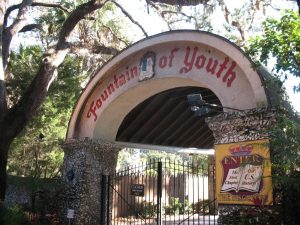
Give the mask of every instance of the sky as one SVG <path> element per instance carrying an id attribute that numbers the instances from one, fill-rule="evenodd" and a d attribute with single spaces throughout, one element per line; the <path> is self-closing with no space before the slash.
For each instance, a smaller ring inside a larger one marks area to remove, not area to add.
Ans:
<path id="1" fill-rule="evenodd" d="M 118 2 L 131 14 L 134 19 L 140 23 L 149 35 L 152 35 L 168 30 L 167 24 L 154 12 L 150 9 L 149 14 L 144 4 L 145 1 L 141 0 L 119 0 Z M 285 8 L 290 9 L 296 7 L 296 4 L 290 1 L 282 0 L 273 0 L 272 2 L 273 6 L 268 9 L 264 15 L 262 10 L 256 16 L 257 25 L 256 29 L 260 30 L 260 22 L 263 21 L 266 16 L 279 17 L 281 13 L 274 9 L 277 8 Z M 291 103 L 296 111 L 300 112 L 300 93 L 293 93 L 293 86 L 300 84 L 300 78 L 296 78 L 293 76 L 287 76 L 290 78 L 285 82 L 285 86 Z M 215 29 L 214 33 L 216 33 L 222 36 L 222 23 L 220 19 L 220 13 L 222 18 L 224 18 L 222 12 L 218 8 L 213 16 L 212 23 Z M 127 34 L 131 38 L 136 41 L 144 38 L 143 34 L 140 29 L 136 26 L 130 25 L 131 21 L 127 20 L 127 24 L 131 26 L 131 29 L 124 30 Z M 246 0 L 233 1 L 231 0 L 225 0 L 230 11 L 233 12 L 235 8 L 239 8 Z M 188 23 L 182 23 L 180 29 L 194 29 L 194 26 Z M 187 11 L 190 10 L 187 6 Z M 269 68 L 271 71 L 271 64 Z"/>

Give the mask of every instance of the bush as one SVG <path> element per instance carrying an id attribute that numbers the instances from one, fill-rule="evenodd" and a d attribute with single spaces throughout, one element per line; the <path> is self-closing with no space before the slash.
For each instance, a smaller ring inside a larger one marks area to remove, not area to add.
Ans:
<path id="1" fill-rule="evenodd" d="M 170 215 L 173 214 L 178 214 L 191 213 L 193 210 L 192 206 L 189 202 L 188 199 L 186 199 L 182 202 L 180 202 L 179 198 L 176 198 L 172 197 L 170 201 L 170 204 L 163 209 L 165 209 L 165 213 Z"/>
<path id="2" fill-rule="evenodd" d="M 198 212 L 196 213 L 201 213 L 205 214 L 210 213 L 214 214 L 215 210 L 214 201 L 211 205 L 210 200 L 207 199 L 207 200 L 202 201 L 194 203 L 192 206 L 194 211 Z"/>
<path id="3" fill-rule="evenodd" d="M 247 207 L 243 208 L 238 208 L 231 210 L 233 209 L 228 208 L 227 210 L 223 210 L 222 214 L 219 218 L 218 223 L 224 225 L 277 225 L 282 224 L 280 218 L 279 220 L 280 211 L 279 213 L 279 208 L 271 207 L 262 207 L 264 208 L 256 207 Z"/>
<path id="4" fill-rule="evenodd" d="M 11 225 L 23 225 L 28 224 L 28 222 L 25 214 L 22 207 L 18 205 L 15 205 L 17 206 L 6 208 L 2 208 L 0 212 L 0 224 Z"/>
<path id="5" fill-rule="evenodd" d="M 145 201 L 143 201 L 138 207 L 135 211 L 137 217 L 147 218 L 151 218 L 156 216 L 157 204 L 150 203 Z"/>

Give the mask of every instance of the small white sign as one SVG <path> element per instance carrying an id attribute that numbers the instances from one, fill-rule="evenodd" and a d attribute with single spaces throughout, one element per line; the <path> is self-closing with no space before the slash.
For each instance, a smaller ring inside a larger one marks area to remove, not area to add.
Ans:
<path id="1" fill-rule="evenodd" d="M 68 209 L 67 214 L 67 218 L 69 219 L 73 219 L 74 218 L 74 214 L 75 210 L 73 209 Z"/>

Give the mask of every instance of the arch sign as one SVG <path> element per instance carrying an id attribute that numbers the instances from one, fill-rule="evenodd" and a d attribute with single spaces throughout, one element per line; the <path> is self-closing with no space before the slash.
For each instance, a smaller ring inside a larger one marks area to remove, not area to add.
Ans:
<path id="1" fill-rule="evenodd" d="M 207 88 L 214 92 L 223 106 L 245 110 L 260 107 L 267 106 L 267 97 L 259 75 L 253 69 L 249 60 L 238 47 L 225 39 L 209 33 L 193 31 L 175 31 L 157 35 L 138 42 L 122 52 L 111 60 L 95 75 L 81 95 L 73 112 L 68 129 L 67 138 L 99 138 L 114 141 L 119 127 L 125 116 L 137 105 L 155 94 L 171 88 L 187 86 L 195 86 Z"/>

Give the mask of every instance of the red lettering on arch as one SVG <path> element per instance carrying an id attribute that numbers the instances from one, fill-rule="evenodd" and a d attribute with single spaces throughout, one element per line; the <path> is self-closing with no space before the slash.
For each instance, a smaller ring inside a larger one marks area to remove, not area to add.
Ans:
<path id="1" fill-rule="evenodd" d="M 88 112 L 87 114 L 87 118 L 90 118 L 93 114 L 94 118 L 94 122 L 95 121 L 97 120 L 97 116 L 96 111 L 97 107 L 94 105 L 94 101 L 92 101 Z"/>
<path id="2" fill-rule="evenodd" d="M 195 65 L 197 69 L 200 69 L 204 67 L 206 61 L 206 57 L 203 55 L 201 55 L 197 57 Z"/>
<path id="3" fill-rule="evenodd" d="M 106 89 L 101 92 L 99 97 L 93 101 L 92 101 L 87 114 L 87 118 L 93 117 L 95 122 L 98 119 L 97 110 L 101 108 L 102 107 L 104 102 L 108 100 L 113 93 L 127 82 L 130 82 L 134 78 L 138 77 L 138 71 L 137 66 L 134 66 L 129 69 L 128 66 L 125 71 L 118 76 L 114 75 L 112 79 L 108 84 L 106 87 Z M 99 85 L 103 83 L 103 81 L 99 81 Z M 129 73 L 130 70 L 130 75 Z"/>
<path id="4" fill-rule="evenodd" d="M 186 65 L 180 69 L 180 73 L 185 73 L 189 72 L 192 68 L 194 64 L 196 55 L 198 50 L 197 46 L 196 48 L 195 46 L 191 57 L 190 56 L 190 49 L 189 45 L 186 49 L 186 53 L 184 61 L 184 65 Z"/>
<path id="5" fill-rule="evenodd" d="M 236 65 L 236 62 L 233 61 L 230 67 L 226 73 L 223 78 L 223 82 L 225 82 L 226 83 L 227 81 L 227 87 L 231 87 L 232 82 L 234 81 L 236 77 L 236 73 L 233 71 Z"/>
<path id="6" fill-rule="evenodd" d="M 214 59 L 216 60 L 213 60 L 213 58 L 209 58 L 209 59 L 208 63 L 206 67 L 206 71 L 212 73 L 210 74 L 214 74 L 217 66 L 218 64 L 218 60 Z M 214 61 L 214 63 L 212 62 Z"/>
<path id="7" fill-rule="evenodd" d="M 167 64 L 167 57 L 166 56 L 162 56 L 159 60 L 159 66 L 160 68 L 164 68 Z"/>
<path id="8" fill-rule="evenodd" d="M 137 77 L 138 75 L 138 71 L 136 66 L 135 66 L 133 67 L 132 67 L 130 71 L 131 73 L 131 78 Z"/>
<path id="9" fill-rule="evenodd" d="M 124 74 L 121 74 L 118 79 L 119 81 L 119 86 L 123 86 L 126 82 L 126 80 Z"/>
<path id="10" fill-rule="evenodd" d="M 106 90 L 102 93 L 104 94 L 101 94 L 102 101 L 106 101 L 108 97 L 107 91 Z"/>

